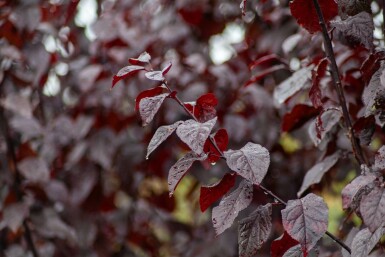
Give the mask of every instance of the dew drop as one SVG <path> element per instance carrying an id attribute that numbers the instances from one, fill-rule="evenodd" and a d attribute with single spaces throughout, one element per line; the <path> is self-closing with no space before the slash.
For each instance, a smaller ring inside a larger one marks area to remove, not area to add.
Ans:
<path id="1" fill-rule="evenodd" d="M 211 164 L 213 167 L 216 163 L 217 162 L 212 162 Z"/>
<path id="2" fill-rule="evenodd" d="M 268 193 L 266 192 L 263 193 L 266 195 L 268 195 Z"/>

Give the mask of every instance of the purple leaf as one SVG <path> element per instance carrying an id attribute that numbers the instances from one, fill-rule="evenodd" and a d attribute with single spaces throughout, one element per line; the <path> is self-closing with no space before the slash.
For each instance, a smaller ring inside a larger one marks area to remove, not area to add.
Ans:
<path id="1" fill-rule="evenodd" d="M 183 177 L 192 165 L 197 160 L 201 161 L 207 158 L 207 155 L 203 155 L 201 156 L 193 152 L 188 152 L 187 154 L 180 159 L 173 165 L 169 171 L 168 178 L 169 195 L 172 196 L 178 184 Z"/>
<path id="2" fill-rule="evenodd" d="M 319 183 L 326 172 L 330 170 L 337 162 L 340 156 L 339 152 L 327 157 L 323 160 L 312 167 L 306 174 L 304 180 L 300 189 L 297 195 L 298 195 L 299 198 L 311 185 Z"/>
<path id="3" fill-rule="evenodd" d="M 149 71 L 151 72 L 146 72 L 145 74 L 146 78 L 151 79 L 149 80 L 159 81 L 163 81 L 165 79 L 162 73 L 162 71 Z"/>
<path id="4" fill-rule="evenodd" d="M 272 227 L 271 218 L 272 207 L 271 204 L 268 204 L 264 206 L 259 206 L 250 216 L 244 219 L 239 222 L 238 231 L 239 255 L 241 257 L 251 257 L 256 255 L 258 249 L 260 249 L 263 243 L 266 242 L 270 234 L 271 228 Z"/>
<path id="5" fill-rule="evenodd" d="M 330 24 L 335 27 L 337 31 L 341 32 L 343 36 L 347 39 L 347 41 L 353 45 L 360 44 L 364 46 L 368 49 L 373 49 L 373 37 L 374 25 L 372 15 L 367 12 L 360 12 L 359 14 L 349 17 L 345 20 L 341 21 L 334 21 Z"/>
<path id="6" fill-rule="evenodd" d="M 149 155 L 163 142 L 176 130 L 179 125 L 183 123 L 182 121 L 178 121 L 171 125 L 167 125 L 159 127 L 152 138 L 148 146 L 147 151 L 146 159 L 148 159 Z"/>
<path id="7" fill-rule="evenodd" d="M 376 103 L 376 99 L 381 95 L 385 93 L 385 87 L 382 86 L 384 82 L 384 77 L 383 73 L 385 66 L 381 66 L 372 76 L 369 82 L 369 84 L 365 88 L 362 95 L 362 99 L 364 103 L 366 106 L 365 112 L 365 116 L 367 116 L 373 113 L 374 112 L 374 108 L 373 107 Z"/>
<path id="8" fill-rule="evenodd" d="M 34 157 L 30 157 L 25 159 L 24 159 L 19 163 L 18 167 L 20 171 L 21 174 L 29 181 L 33 183 L 43 183 L 48 181 L 49 179 L 49 172 L 48 165 L 44 159 Z"/>
<path id="9" fill-rule="evenodd" d="M 268 150 L 260 145 L 249 142 L 244 147 L 239 150 L 229 150 L 224 152 L 226 159 L 227 164 L 229 167 L 231 169 L 250 181 L 251 183 L 256 184 L 260 184 L 267 172 L 270 162 L 270 156 Z"/>
<path id="10" fill-rule="evenodd" d="M 253 185 L 248 182 L 247 180 L 243 180 L 239 185 L 237 189 L 223 197 L 219 205 L 213 208 L 212 215 L 212 221 L 217 235 L 221 234 L 224 231 L 232 225 L 239 212 L 248 207 L 252 200 L 253 194 Z"/>
<path id="11" fill-rule="evenodd" d="M 371 115 L 367 117 L 361 117 L 354 123 L 353 130 L 354 134 L 359 140 L 362 145 L 369 145 L 371 141 L 372 137 L 374 133 L 376 124 L 375 123 L 375 116 Z"/>
<path id="12" fill-rule="evenodd" d="M 368 228 L 366 228 L 358 232 L 354 238 L 352 244 L 351 253 L 351 257 L 360 257 L 367 256 L 377 243 L 380 239 L 383 234 L 384 234 L 385 230 L 383 226 L 381 226 L 377 228 L 377 230 L 373 233 L 372 234 Z"/>
<path id="13" fill-rule="evenodd" d="M 283 256 L 281 257 L 301 257 L 305 256 L 303 254 L 302 248 L 300 244 L 298 244 L 294 246 L 287 250 Z"/>
<path id="14" fill-rule="evenodd" d="M 113 88 L 116 84 L 116 83 L 125 78 L 141 70 L 145 70 L 145 68 L 141 66 L 133 65 L 123 67 L 120 71 L 119 69 L 118 73 L 113 77 L 112 87 L 110 88 Z"/>
<path id="15" fill-rule="evenodd" d="M 164 100 L 164 99 L 170 94 L 166 93 L 165 94 L 161 94 L 153 97 L 146 97 L 141 99 L 139 103 L 139 112 L 142 119 L 142 125 L 145 126 L 149 124 L 151 122 L 155 115 L 158 111 Z"/>
<path id="16" fill-rule="evenodd" d="M 377 152 L 375 156 L 375 161 L 373 167 L 376 170 L 381 170 L 385 169 L 385 146 L 382 146 Z"/>
<path id="17" fill-rule="evenodd" d="M 384 187 L 380 186 L 376 186 L 370 193 L 362 197 L 360 205 L 360 212 L 362 216 L 364 222 L 372 233 L 385 222 L 385 192 Z"/>
<path id="18" fill-rule="evenodd" d="M 309 132 L 309 135 L 313 142 L 315 146 L 318 146 L 339 121 L 341 119 L 342 115 L 341 111 L 338 109 L 328 109 L 324 111 L 324 112 L 317 116 L 317 118 L 310 124 L 308 132 Z"/>
<path id="19" fill-rule="evenodd" d="M 209 136 L 212 129 L 217 121 L 217 117 L 204 123 L 201 123 L 191 119 L 186 121 L 182 124 L 178 126 L 176 132 L 179 138 L 191 148 L 196 154 L 202 154 L 205 142 Z"/>
<path id="20" fill-rule="evenodd" d="M 375 174 L 370 173 L 369 174 L 361 175 L 356 178 L 343 189 L 341 193 L 342 195 L 342 205 L 343 209 L 351 208 L 351 209 L 355 210 L 359 205 L 359 203 L 363 195 L 368 193 L 373 187 L 373 183 L 376 178 Z"/>
<path id="21" fill-rule="evenodd" d="M 310 84 L 311 75 L 311 71 L 314 66 L 310 66 L 301 69 L 292 74 L 292 76 L 285 80 L 275 88 L 273 96 L 275 100 L 278 104 L 281 104 L 285 102 L 285 101 L 296 93 L 303 88 L 309 86 Z"/>
<path id="22" fill-rule="evenodd" d="M 292 200 L 288 201 L 286 208 L 281 211 L 283 225 L 288 234 L 300 243 L 303 249 L 310 251 L 315 246 L 317 242 L 323 235 L 326 232 L 328 223 L 328 209 L 322 198 L 312 193 L 303 198 L 296 200 Z"/>

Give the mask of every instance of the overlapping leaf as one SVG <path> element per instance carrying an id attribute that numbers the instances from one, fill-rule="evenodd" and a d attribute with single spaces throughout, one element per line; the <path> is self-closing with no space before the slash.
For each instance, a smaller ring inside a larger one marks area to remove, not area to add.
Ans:
<path id="1" fill-rule="evenodd" d="M 360 257 L 367 256 L 377 243 L 381 237 L 385 232 L 385 230 L 383 226 L 379 226 L 374 233 L 373 232 L 372 234 L 368 228 L 366 228 L 358 232 L 354 238 L 352 244 L 351 253 L 351 257 Z"/>
<path id="2" fill-rule="evenodd" d="M 256 255 L 257 250 L 261 248 L 263 243 L 268 239 L 272 225 L 271 220 L 271 216 L 272 208 L 271 204 L 268 204 L 264 206 L 259 206 L 250 216 L 244 219 L 239 222 L 238 231 L 239 255 L 241 257 L 251 257 Z"/>
<path id="3" fill-rule="evenodd" d="M 139 71 L 144 70 L 145 70 L 145 68 L 141 66 L 133 65 L 128 65 L 130 66 L 126 66 L 119 70 L 117 74 L 113 77 L 112 88 L 116 85 L 116 83 L 123 79 L 128 77 L 134 74 Z"/>
<path id="4" fill-rule="evenodd" d="M 286 208 L 281 211 L 283 225 L 288 234 L 300 243 L 303 249 L 310 251 L 327 230 L 328 218 L 328 209 L 322 198 L 314 194 L 309 194 L 303 198 L 296 200 L 292 200 L 288 201 Z"/>
<path id="5" fill-rule="evenodd" d="M 217 235 L 221 234 L 224 231 L 232 225 L 239 212 L 248 207 L 252 200 L 253 194 L 253 185 L 248 182 L 247 180 L 243 180 L 239 185 L 237 189 L 231 192 L 224 197 L 223 198 L 218 206 L 214 207 L 212 213 L 212 221 Z"/>
<path id="6" fill-rule="evenodd" d="M 222 179 L 218 182 L 212 185 L 208 186 L 202 186 L 200 190 L 200 200 L 199 198 L 201 212 L 202 211 L 203 212 L 212 204 L 218 200 L 232 188 L 235 184 L 236 179 L 236 175 L 233 173 L 226 173 Z"/>
<path id="7" fill-rule="evenodd" d="M 293 73 L 292 76 L 285 80 L 275 88 L 273 95 L 274 98 L 277 103 L 280 104 L 284 103 L 285 101 L 296 93 L 303 88 L 307 87 L 310 85 L 311 73 L 313 66 L 308 66 L 310 67 L 305 67 Z"/>
<path id="8" fill-rule="evenodd" d="M 149 63 L 151 59 L 151 57 L 147 52 L 143 52 L 138 58 L 130 58 L 129 61 L 131 64 L 136 65 L 144 63 Z"/>
<path id="9" fill-rule="evenodd" d="M 385 88 L 382 84 L 383 78 L 383 73 L 385 66 L 382 65 L 372 76 L 369 83 L 367 87 L 366 86 L 362 95 L 362 99 L 366 107 L 365 112 L 365 116 L 372 114 L 374 110 L 373 106 L 376 104 L 376 100 L 380 95 L 385 94 Z"/>
<path id="10" fill-rule="evenodd" d="M 219 149 L 222 152 L 226 150 L 228 145 L 228 140 L 229 142 L 227 131 L 224 129 L 220 129 L 213 135 L 211 135 L 216 145 Z M 220 159 L 221 155 L 221 154 L 211 142 L 210 139 L 207 139 L 204 146 L 204 152 L 209 154 L 208 155 L 208 161 L 212 163 L 214 163 Z"/>
<path id="11" fill-rule="evenodd" d="M 342 116 L 342 112 L 338 109 L 328 109 L 324 111 L 324 112 L 317 116 L 317 118 L 310 124 L 308 132 L 309 132 L 309 135 L 313 142 L 315 146 L 318 146 L 322 141 L 340 120 Z"/>
<path id="12" fill-rule="evenodd" d="M 368 193 L 374 187 L 373 183 L 376 178 L 376 176 L 372 173 L 368 173 L 370 174 L 361 175 L 356 178 L 343 189 L 341 193 L 342 195 L 342 206 L 344 209 L 351 208 L 354 210 L 358 207 L 361 199 L 363 195 Z"/>
<path id="13" fill-rule="evenodd" d="M 316 68 L 312 73 L 312 86 L 309 92 L 309 97 L 312 102 L 313 106 L 316 108 L 318 108 L 322 106 L 322 95 L 321 90 L 319 85 L 321 80 L 326 74 L 328 63 L 329 63 L 327 58 L 323 58 L 318 64 Z"/>
<path id="14" fill-rule="evenodd" d="M 216 117 L 204 123 L 201 123 L 191 119 L 183 122 L 183 124 L 179 125 L 176 131 L 177 134 L 180 139 L 189 146 L 192 150 L 198 154 L 202 154 L 205 142 L 209 136 L 212 129 L 217 121 L 217 117 Z"/>
<path id="15" fill-rule="evenodd" d="M 165 79 L 163 75 L 162 71 L 149 71 L 151 72 L 146 72 L 145 74 L 146 78 L 151 79 L 149 80 L 159 81 L 163 81 Z"/>
<path id="16" fill-rule="evenodd" d="M 353 45 L 360 44 L 364 46 L 368 49 L 373 49 L 373 37 L 374 25 L 372 16 L 366 12 L 363 12 L 347 18 L 346 20 L 332 22 L 332 24 L 336 29 L 337 31 L 341 32 L 343 36 L 347 39 L 347 41 Z"/>
<path id="17" fill-rule="evenodd" d="M 175 163 L 171 168 L 169 171 L 168 178 L 168 182 L 169 192 L 170 196 L 172 196 L 178 184 L 183 177 L 195 161 L 199 160 L 200 161 L 205 159 L 207 158 L 206 154 L 201 156 L 193 152 L 189 152 Z"/>
<path id="18" fill-rule="evenodd" d="M 312 167 L 306 174 L 301 187 L 297 195 L 300 197 L 311 185 L 319 183 L 326 172 L 330 170 L 337 162 L 340 156 L 339 152 L 327 157 L 323 160 Z"/>
<path id="19" fill-rule="evenodd" d="M 373 234 L 377 228 L 381 227 L 382 224 L 385 224 L 385 191 L 384 187 L 380 186 L 376 186 L 370 193 L 362 197 L 360 205 L 360 212 L 362 216 L 364 222 L 368 227 Z"/>
<path id="20" fill-rule="evenodd" d="M 382 146 L 377 152 L 375 156 L 375 161 L 373 167 L 373 168 L 377 170 L 381 170 L 385 169 L 385 146 Z"/>
<path id="21" fill-rule="evenodd" d="M 145 126 L 149 124 L 153 119 L 155 115 L 158 111 L 160 107 L 165 99 L 165 98 L 170 94 L 166 93 L 165 94 L 161 94 L 156 96 L 142 98 L 139 103 L 139 112 L 142 119 L 142 125 Z"/>
<path id="22" fill-rule="evenodd" d="M 179 125 L 183 123 L 182 121 L 178 121 L 171 125 L 167 125 L 159 127 L 152 138 L 147 148 L 147 151 L 146 160 L 150 154 L 163 142 L 176 130 Z"/>
<path id="23" fill-rule="evenodd" d="M 270 254 L 271 252 L 271 257 L 282 257 L 288 250 L 294 246 L 298 245 L 299 242 L 295 240 L 289 235 L 288 235 L 286 231 L 285 231 L 283 235 L 273 241 L 271 245 L 271 249 Z"/>
<path id="24" fill-rule="evenodd" d="M 308 105 L 302 104 L 297 104 L 292 110 L 283 117 L 283 121 L 281 127 L 282 131 L 289 132 L 298 128 L 299 128 L 309 120 L 313 117 L 317 115 L 319 111 L 313 107 Z"/>
<path id="25" fill-rule="evenodd" d="M 294 0 L 290 2 L 290 9 L 292 14 L 299 24 L 311 33 L 314 33 L 321 30 L 319 23 L 319 19 L 314 6 L 313 1 L 305 0 Z M 334 0 L 318 0 L 319 4 L 325 20 L 327 23 L 338 14 L 338 6 Z"/>
<path id="26" fill-rule="evenodd" d="M 267 172 L 270 162 L 270 156 L 268 150 L 260 145 L 249 142 L 244 147 L 239 150 L 229 150 L 224 152 L 226 159 L 229 168 L 236 172 L 254 184 L 260 184 L 265 176 Z"/>

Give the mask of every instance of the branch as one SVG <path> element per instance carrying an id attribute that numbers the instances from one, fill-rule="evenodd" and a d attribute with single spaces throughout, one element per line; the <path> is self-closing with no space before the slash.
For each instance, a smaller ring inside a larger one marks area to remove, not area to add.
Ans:
<path id="1" fill-rule="evenodd" d="M 323 36 L 326 55 L 330 62 L 331 66 L 331 73 L 334 87 L 338 95 L 340 107 L 342 108 L 345 125 L 348 131 L 348 136 L 351 142 L 353 152 L 359 164 L 368 164 L 365 158 L 360 144 L 357 138 L 354 134 L 352 127 L 352 123 L 347 106 L 346 101 L 344 94 L 339 72 L 336 62 L 331 40 L 328 33 L 325 22 L 318 0 L 313 0 L 313 1 L 322 31 Z"/>
<path id="2" fill-rule="evenodd" d="M 16 153 L 14 147 L 11 136 L 9 130 L 9 126 L 2 107 L 0 107 L 0 124 L 1 124 L 0 128 L 2 131 L 6 142 L 8 158 L 12 161 L 12 165 L 8 165 L 14 167 L 14 180 L 13 187 L 15 191 L 18 201 L 22 200 L 23 195 L 20 189 L 21 180 L 17 165 Z M 26 220 L 24 220 L 23 225 L 24 231 L 25 229 L 24 237 L 27 243 L 29 249 L 32 253 L 33 257 L 39 257 L 39 255 L 34 244 L 31 231 Z"/>
<path id="3" fill-rule="evenodd" d="M 269 190 L 261 184 L 257 184 L 258 187 L 266 194 L 273 198 L 275 201 L 280 203 L 286 206 L 287 204 L 285 201 Z M 351 249 L 339 239 L 337 238 L 329 232 L 327 230 L 326 235 L 328 236 L 335 242 L 345 249 L 347 251 L 351 254 Z M 198 121 L 194 114 L 190 112 L 181 100 L 175 95 L 174 99 L 186 112 L 189 116 L 191 116 L 194 120 Z M 220 154 L 221 158 L 225 160 L 226 160 L 226 158 L 215 142 L 215 140 L 210 136 L 209 138 L 210 142 Z M 166 81 L 164 79 L 163 84 L 168 90 L 171 94 L 173 92 Z"/>

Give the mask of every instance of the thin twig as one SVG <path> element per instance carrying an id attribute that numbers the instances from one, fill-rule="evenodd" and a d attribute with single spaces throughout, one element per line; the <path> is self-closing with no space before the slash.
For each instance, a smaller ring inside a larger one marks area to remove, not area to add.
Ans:
<path id="1" fill-rule="evenodd" d="M 384 42 L 385 40 L 385 0 L 382 0 L 382 7 L 383 21 L 383 30 Z"/>
<path id="2" fill-rule="evenodd" d="M 2 107 L 0 107 L 0 124 L 2 124 L 0 127 L 3 133 L 6 142 L 8 157 L 12 164 L 8 166 L 14 168 L 14 180 L 13 187 L 17 197 L 18 201 L 22 200 L 23 195 L 20 189 L 21 180 L 19 171 L 17 165 L 16 151 L 15 151 L 10 132 L 8 122 L 5 116 L 4 111 Z M 34 244 L 31 231 L 26 220 L 24 220 L 23 223 L 24 233 L 24 237 L 27 243 L 29 249 L 32 253 L 33 257 L 39 257 L 39 255 Z"/>
<path id="3" fill-rule="evenodd" d="M 261 184 L 257 184 L 258 187 L 266 194 L 273 198 L 275 201 L 280 203 L 286 206 L 287 204 L 285 201 L 275 194 L 269 190 Z M 324 233 L 331 238 L 331 239 L 342 247 L 350 253 L 352 253 L 351 252 L 350 248 L 339 239 L 337 238 L 329 232 Z M 188 109 L 180 99 L 175 95 L 173 98 L 186 112 L 186 113 L 197 121 L 198 121 L 194 114 L 189 111 Z M 225 160 L 226 160 L 226 158 L 223 153 L 219 148 L 216 143 L 214 139 L 210 136 L 209 138 L 211 143 L 220 154 L 221 158 Z M 173 92 L 166 81 L 163 81 L 163 84 L 167 89 L 171 94 Z"/>
<path id="4" fill-rule="evenodd" d="M 331 40 L 328 34 L 325 22 L 318 0 L 313 0 L 313 1 L 317 14 L 322 31 L 324 42 L 326 55 L 330 62 L 331 66 L 331 73 L 334 87 L 337 93 L 339 99 L 339 103 L 342 109 L 345 125 L 348 131 L 348 135 L 352 145 L 353 152 L 359 164 L 368 164 L 365 158 L 360 144 L 357 138 L 354 134 L 352 127 L 352 123 L 347 106 L 346 101 L 344 94 L 339 72 L 336 62 Z"/>

